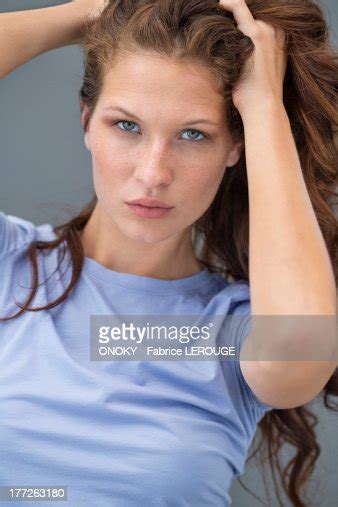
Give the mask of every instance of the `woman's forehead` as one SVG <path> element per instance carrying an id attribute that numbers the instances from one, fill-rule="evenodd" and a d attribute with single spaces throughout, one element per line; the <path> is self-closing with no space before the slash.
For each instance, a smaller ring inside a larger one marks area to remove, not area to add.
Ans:
<path id="1" fill-rule="evenodd" d="M 117 59 L 112 67 L 105 72 L 101 94 L 101 103 L 103 108 L 109 107 L 119 99 L 121 107 L 136 109 L 142 108 L 142 104 L 148 107 L 155 107 L 159 110 L 169 107 L 172 112 L 180 111 L 193 113 L 198 116 L 206 116 L 211 121 L 218 122 L 224 119 L 224 97 L 217 84 L 217 80 L 207 68 L 198 63 L 184 62 L 159 55 L 140 55 L 136 54 Z"/>

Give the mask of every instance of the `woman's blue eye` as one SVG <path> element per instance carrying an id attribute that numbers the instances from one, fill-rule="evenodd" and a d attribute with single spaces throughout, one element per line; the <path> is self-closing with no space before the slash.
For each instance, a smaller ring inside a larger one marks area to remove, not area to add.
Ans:
<path id="1" fill-rule="evenodd" d="M 202 139 L 196 139 L 196 137 L 194 137 L 191 139 L 188 140 L 201 140 L 205 137 L 204 134 L 203 134 L 197 130 L 192 129 L 188 129 L 184 132 L 193 132 L 198 134 L 199 135 L 203 136 Z"/>
<path id="2" fill-rule="evenodd" d="M 196 141 L 196 140 L 200 141 L 207 137 L 199 131 L 194 129 L 186 129 L 185 133 L 186 132 L 192 132 L 201 136 L 203 136 L 202 138 L 198 139 L 195 137 L 187 139 L 188 140 Z M 121 121 L 117 121 L 114 125 L 118 125 L 120 122 L 121 124 L 138 125 L 134 122 L 125 120 L 119 120 Z M 126 132 L 136 132 L 130 128 L 127 127 L 126 130 L 124 127 L 120 129 Z"/>
<path id="3" fill-rule="evenodd" d="M 116 121 L 116 125 L 120 123 L 129 124 L 137 125 L 136 124 L 136 123 L 131 121 L 121 120 L 117 122 Z M 127 128 L 125 131 L 129 131 L 129 132 L 133 130 Z M 125 130 L 123 129 L 125 128 L 121 129 L 121 130 Z"/>

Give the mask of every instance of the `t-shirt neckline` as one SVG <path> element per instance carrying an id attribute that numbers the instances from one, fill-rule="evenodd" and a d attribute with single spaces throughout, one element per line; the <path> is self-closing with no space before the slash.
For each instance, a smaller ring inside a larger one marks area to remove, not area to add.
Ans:
<path id="1" fill-rule="evenodd" d="M 168 280 L 127 273 L 119 272 L 110 269 L 85 255 L 83 266 L 83 272 L 94 278 L 109 284 L 116 284 L 130 289 L 154 293 L 179 293 L 193 291 L 200 288 L 208 281 L 210 284 L 210 278 L 211 274 L 206 267 L 196 274 L 186 277 L 173 280 Z"/>

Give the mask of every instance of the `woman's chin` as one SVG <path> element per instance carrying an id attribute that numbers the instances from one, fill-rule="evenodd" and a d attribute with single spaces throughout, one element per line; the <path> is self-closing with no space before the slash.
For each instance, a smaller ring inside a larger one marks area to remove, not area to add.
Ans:
<path id="1" fill-rule="evenodd" d="M 176 235 L 179 232 L 176 227 L 174 231 L 167 226 L 152 223 L 142 224 L 131 224 L 129 223 L 121 232 L 129 239 L 133 241 L 148 243 L 158 243 Z"/>

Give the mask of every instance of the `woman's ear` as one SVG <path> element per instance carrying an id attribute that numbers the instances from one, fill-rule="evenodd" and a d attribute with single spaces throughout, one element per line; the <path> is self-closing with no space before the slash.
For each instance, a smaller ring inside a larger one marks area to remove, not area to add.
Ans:
<path id="1" fill-rule="evenodd" d="M 230 152 L 229 153 L 228 158 L 226 163 L 226 167 L 231 167 L 235 165 L 239 160 L 244 146 L 244 142 L 243 140 L 240 140 L 233 142 L 233 144 Z"/>
<path id="2" fill-rule="evenodd" d="M 88 105 L 84 104 L 82 100 L 80 100 L 81 108 L 81 122 L 83 127 L 84 135 L 84 142 L 86 147 L 90 152 L 90 146 L 89 125 L 89 110 Z"/>

